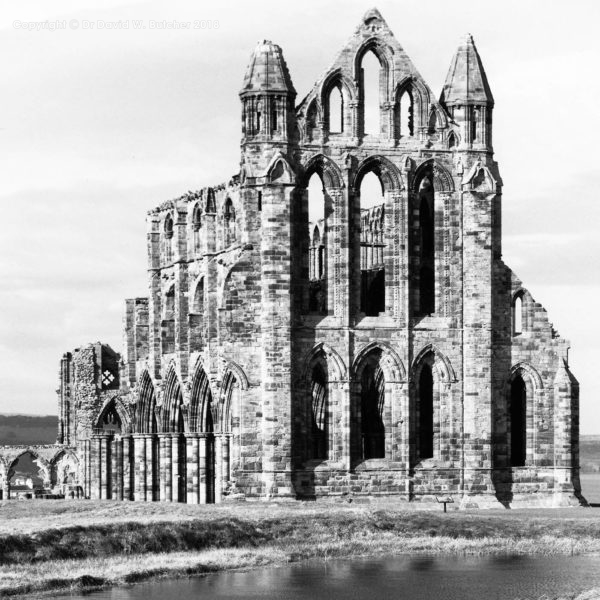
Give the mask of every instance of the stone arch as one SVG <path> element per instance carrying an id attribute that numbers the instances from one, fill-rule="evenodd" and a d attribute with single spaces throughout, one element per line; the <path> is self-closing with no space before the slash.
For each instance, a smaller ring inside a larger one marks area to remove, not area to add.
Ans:
<path id="1" fill-rule="evenodd" d="M 215 418 L 213 402 L 213 395 L 209 378 L 204 368 L 201 358 L 198 358 L 194 367 L 190 388 L 190 406 L 189 411 L 190 431 L 212 433 L 214 429 Z"/>
<path id="2" fill-rule="evenodd" d="M 544 388 L 543 381 L 537 370 L 529 363 L 522 361 L 513 366 L 511 369 L 508 381 L 510 382 L 517 374 L 523 375 L 532 383 L 532 391 L 542 391 Z"/>
<path id="3" fill-rule="evenodd" d="M 183 405 L 183 396 L 182 387 L 173 360 L 169 365 L 165 379 L 163 391 L 163 400 L 161 410 L 162 416 L 161 423 L 163 432 L 178 433 L 182 433 L 188 429 L 187 426 L 188 417 Z"/>
<path id="4" fill-rule="evenodd" d="M 322 354 L 328 366 L 328 376 L 330 382 L 339 381 L 345 381 L 347 378 L 347 368 L 341 356 L 330 346 L 324 342 L 320 342 L 313 347 L 304 360 L 303 379 L 308 380 L 310 376 L 310 371 L 312 363 Z"/>
<path id="5" fill-rule="evenodd" d="M 392 48 L 380 38 L 376 37 L 371 37 L 363 42 L 356 51 L 353 64 L 353 74 L 355 82 L 360 80 L 360 72 L 363 58 L 368 52 L 372 52 L 376 56 L 380 63 L 381 67 L 384 71 L 386 79 L 386 96 L 389 96 L 389 87 L 390 75 L 393 71 L 394 61 L 394 53 Z"/>
<path id="6" fill-rule="evenodd" d="M 120 429 L 121 433 L 131 433 L 132 429 L 132 420 L 128 410 L 119 396 L 113 396 L 113 397 L 106 399 L 98 412 L 98 416 L 96 420 L 95 427 L 98 429 L 102 429 L 102 424 L 107 413 L 113 409 L 118 416 L 120 423 Z"/>
<path id="7" fill-rule="evenodd" d="M 250 385 L 248 378 L 242 367 L 233 361 L 228 361 L 225 368 L 225 373 L 231 372 L 234 376 L 240 386 L 241 390 L 248 390 Z"/>
<path id="8" fill-rule="evenodd" d="M 357 168 L 352 184 L 352 188 L 355 192 L 359 192 L 362 180 L 367 173 L 372 172 L 379 178 L 384 193 L 391 192 L 399 192 L 404 188 L 401 173 L 393 163 L 385 157 L 380 155 L 372 155 L 362 161 Z"/>
<path id="9" fill-rule="evenodd" d="M 434 159 L 431 158 L 424 161 L 416 168 L 412 184 L 412 190 L 415 194 L 419 191 L 419 187 L 423 179 L 428 176 L 431 177 L 435 192 L 455 192 L 454 181 L 450 172 L 442 165 Z"/>
<path id="10" fill-rule="evenodd" d="M 292 168 L 281 152 L 277 152 L 270 162 L 265 171 L 265 176 L 269 182 L 274 183 L 274 182 L 288 184 L 293 184 L 295 180 L 295 175 Z"/>
<path id="11" fill-rule="evenodd" d="M 51 482 L 53 486 L 57 485 L 62 486 L 73 486 L 77 485 L 77 472 L 79 468 L 79 459 L 74 451 L 70 449 L 60 449 L 50 461 L 51 473 Z M 62 493 L 67 493 L 67 489 L 63 489 Z"/>
<path id="12" fill-rule="evenodd" d="M 153 382 L 147 369 L 145 369 L 140 376 L 137 387 L 138 395 L 136 404 L 135 429 L 135 433 L 153 433 L 156 427 L 156 390 Z"/>
<path id="13" fill-rule="evenodd" d="M 336 163 L 331 159 L 323 154 L 320 153 L 313 156 L 308 160 L 303 168 L 301 177 L 299 183 L 301 187 L 306 188 L 312 175 L 316 172 L 319 176 L 325 188 L 334 189 L 340 189 L 344 187 L 342 172 Z"/>
<path id="14" fill-rule="evenodd" d="M 401 383 L 406 381 L 407 374 L 403 363 L 396 351 L 387 342 L 377 341 L 372 341 L 367 344 L 359 351 L 354 360 L 352 370 L 354 379 L 360 379 L 364 365 L 364 358 L 374 351 L 379 351 L 381 354 L 381 362 L 385 377 L 386 383 Z"/>
<path id="15" fill-rule="evenodd" d="M 52 470 L 50 461 L 48 460 L 32 447 L 26 447 L 15 455 L 6 460 L 6 480 L 9 481 L 12 476 L 11 472 L 14 468 L 20 458 L 28 454 L 34 459 L 38 467 L 43 480 L 46 485 L 50 485 L 51 481 L 51 476 Z"/>
<path id="16" fill-rule="evenodd" d="M 405 135 L 400 130 L 399 124 L 400 118 L 400 103 L 404 94 L 407 93 L 412 103 L 412 131 L 411 135 L 416 135 L 420 128 L 427 126 L 428 112 L 431 100 L 429 90 L 419 78 L 411 75 L 407 75 L 396 85 L 393 96 L 395 119 L 394 136 L 396 140 Z"/>
<path id="17" fill-rule="evenodd" d="M 427 355 L 432 355 L 437 369 L 443 382 L 446 383 L 453 383 L 457 381 L 457 377 L 449 359 L 447 357 L 435 344 L 428 344 L 422 348 L 414 359 L 412 365 L 411 370 L 413 374 L 417 373 L 419 364 L 422 362 Z"/>
<path id="18" fill-rule="evenodd" d="M 315 96 L 308 102 L 305 114 L 305 132 L 309 140 L 315 139 L 319 135 L 323 119 L 323 109 L 317 97 Z"/>
<path id="19" fill-rule="evenodd" d="M 357 101 L 358 97 L 358 92 L 354 83 L 341 69 L 336 69 L 327 75 L 321 85 L 319 97 L 323 110 L 325 130 L 329 132 L 330 128 L 329 118 L 330 120 L 330 97 L 332 92 L 335 88 L 339 89 L 342 96 L 342 119 L 343 125 L 342 129 L 344 134 L 348 134 L 352 120 L 351 116 L 350 105 Z"/>

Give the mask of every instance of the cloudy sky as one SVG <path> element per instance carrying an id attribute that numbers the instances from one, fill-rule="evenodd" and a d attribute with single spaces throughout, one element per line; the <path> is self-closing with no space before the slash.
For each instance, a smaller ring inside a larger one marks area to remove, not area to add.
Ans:
<path id="1" fill-rule="evenodd" d="M 251 50 L 259 39 L 271 39 L 282 46 L 300 99 L 351 35 L 371 2 L 319 0 L 296 3 L 269 0 L 204 2 L 183 1 L 61 0 L 4 0 L 0 20 L 0 78 L 3 88 L 0 106 L 0 203 L 2 210 L 0 245 L 0 412 L 54 413 L 56 405 L 57 367 L 62 352 L 99 339 L 120 350 L 123 298 L 145 295 L 145 211 L 190 189 L 227 180 L 239 164 L 240 109 L 237 95 Z M 524 281 L 536 299 L 545 305 L 558 331 L 572 341 L 571 366 L 581 383 L 582 433 L 600 433 L 599 385 L 596 374 L 600 329 L 596 307 L 600 296 L 600 203 L 597 196 L 600 174 L 595 146 L 600 138 L 600 116 L 596 106 L 600 93 L 600 40 L 596 30 L 600 17 L 598 0 L 505 0 L 501 2 L 474 0 L 380 0 L 377 6 L 429 85 L 439 94 L 453 53 L 464 33 L 473 33 L 495 97 L 494 132 L 496 156 L 503 176 L 504 258 Z M 157 29 L 151 24 L 165 21 L 172 24 L 190 23 L 190 29 Z M 47 30 L 56 21 L 67 29 Z"/>

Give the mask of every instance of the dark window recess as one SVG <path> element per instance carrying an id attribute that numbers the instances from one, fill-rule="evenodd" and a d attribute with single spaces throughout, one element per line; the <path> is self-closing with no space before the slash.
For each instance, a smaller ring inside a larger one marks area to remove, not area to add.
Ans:
<path id="1" fill-rule="evenodd" d="M 511 466 L 524 466 L 526 457 L 526 409 L 527 395 L 525 383 L 521 376 L 517 376 L 513 381 L 511 385 L 510 430 Z"/>
<path id="2" fill-rule="evenodd" d="M 368 364 L 364 369 L 362 377 L 361 408 L 362 459 L 385 458 L 385 429 L 382 417 L 385 397 L 383 373 L 379 366 L 375 368 Z"/>
<path id="3" fill-rule="evenodd" d="M 385 311 L 385 269 L 379 269 L 365 270 L 361 271 L 361 311 L 367 316 L 376 316 Z"/>
<path id="4" fill-rule="evenodd" d="M 327 378 L 321 366 L 318 365 L 313 369 L 311 413 L 312 418 L 311 435 L 311 444 L 310 457 L 314 459 L 328 459 L 328 441 L 327 388 Z"/>
<path id="5" fill-rule="evenodd" d="M 419 215 L 420 227 L 421 263 L 419 274 L 420 310 L 420 314 L 431 314 L 435 312 L 435 276 L 434 272 L 435 260 L 435 245 L 434 222 L 433 204 L 434 200 L 433 189 L 429 181 L 422 192 Z"/>
<path id="6" fill-rule="evenodd" d="M 419 380 L 418 417 L 418 441 L 419 445 L 418 458 L 421 460 L 433 457 L 433 377 L 431 367 L 426 364 L 422 368 Z"/>
<path id="7" fill-rule="evenodd" d="M 309 281 L 309 312 L 312 312 L 322 314 L 327 314 L 327 301 L 324 280 L 317 280 L 313 281 Z"/>

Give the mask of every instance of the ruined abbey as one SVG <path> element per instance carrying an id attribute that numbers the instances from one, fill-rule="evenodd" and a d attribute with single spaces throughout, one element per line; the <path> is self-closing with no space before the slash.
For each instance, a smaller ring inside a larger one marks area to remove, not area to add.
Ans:
<path id="1" fill-rule="evenodd" d="M 578 385 L 568 366 L 568 342 L 558 335 L 544 311 L 502 259 L 501 232 L 502 183 L 492 146 L 494 100 L 473 37 L 466 35 L 453 57 L 438 101 L 376 9 L 369 10 L 344 48 L 299 104 L 280 46 L 262 40 L 252 53 L 241 88 L 241 168 L 228 182 L 182 195 L 151 210 L 147 215 L 148 296 L 126 300 L 123 353 L 98 343 L 64 354 L 60 369 L 58 443 L 76 456 L 82 495 L 98 499 L 207 503 L 233 499 L 302 499 L 391 495 L 404 500 L 434 501 L 444 495 L 465 506 L 563 506 L 579 503 Z M 380 200 L 367 202 L 362 188 L 369 178 L 378 180 Z M 368 89 L 364 66 L 366 60 L 376 61 L 378 80 Z M 367 115 L 366 102 L 375 98 L 376 122 Z"/>

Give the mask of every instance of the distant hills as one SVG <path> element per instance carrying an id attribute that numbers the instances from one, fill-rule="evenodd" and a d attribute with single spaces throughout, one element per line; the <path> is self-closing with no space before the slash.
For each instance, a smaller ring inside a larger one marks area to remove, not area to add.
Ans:
<path id="1" fill-rule="evenodd" d="M 29 445 L 52 444 L 56 442 L 58 420 L 56 416 L 18 415 L 0 415 L 0 445 Z M 600 472 L 600 435 L 581 436 L 580 443 L 580 461 L 582 472 Z"/>
<path id="2" fill-rule="evenodd" d="M 0 446 L 5 445 L 33 445 L 52 444 L 56 442 L 58 421 L 57 416 L 19 415 L 4 415 L 0 414 Z"/>

